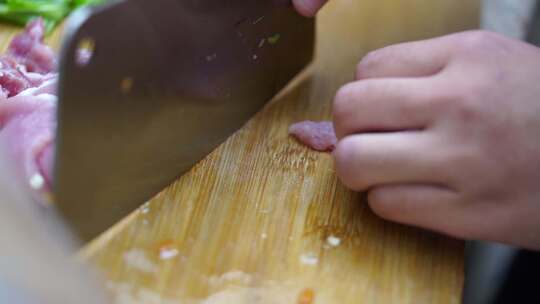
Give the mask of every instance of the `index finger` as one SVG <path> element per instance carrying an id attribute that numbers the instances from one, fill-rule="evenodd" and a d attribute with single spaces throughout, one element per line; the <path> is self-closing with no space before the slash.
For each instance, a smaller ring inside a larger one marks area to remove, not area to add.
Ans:
<path id="1" fill-rule="evenodd" d="M 356 75 L 357 80 L 376 78 L 417 77 L 427 77 L 432 76 L 440 72 L 449 64 L 456 42 L 453 36 L 446 36 L 427 40 L 404 43 L 385 47 L 381 49 L 373 51 L 364 57 L 357 66 Z"/>
<path id="2" fill-rule="evenodd" d="M 433 101 L 439 99 L 442 94 L 438 82 L 432 79 L 391 78 L 393 79 L 373 79 L 358 81 L 347 85 L 340 89 L 335 98 L 333 106 L 334 127 L 338 138 L 357 133 L 386 132 L 391 132 L 404 130 L 425 129 L 437 118 L 437 110 Z"/>

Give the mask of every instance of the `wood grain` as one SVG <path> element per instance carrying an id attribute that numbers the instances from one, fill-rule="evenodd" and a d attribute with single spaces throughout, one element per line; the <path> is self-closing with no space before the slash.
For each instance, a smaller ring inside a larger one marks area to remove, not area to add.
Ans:
<path id="1" fill-rule="evenodd" d="M 341 85 L 351 80 L 356 62 L 369 51 L 392 43 L 425 38 L 477 27 L 479 2 L 471 0 L 333 0 L 322 12 L 318 21 L 317 55 L 314 64 L 292 85 L 218 149 L 146 205 L 85 247 L 80 256 L 96 265 L 103 273 L 118 303 L 460 303 L 463 279 L 463 243 L 430 233 L 385 222 L 371 213 L 362 195 L 349 191 L 336 179 L 331 155 L 307 150 L 287 135 L 288 124 L 305 119 L 330 119 L 332 97 Z M 7 30 L 0 41 L 5 43 L 9 35 Z"/>

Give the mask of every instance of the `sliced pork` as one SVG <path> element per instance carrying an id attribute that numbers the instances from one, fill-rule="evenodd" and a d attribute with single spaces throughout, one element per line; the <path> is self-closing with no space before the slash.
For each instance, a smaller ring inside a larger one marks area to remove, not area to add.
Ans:
<path id="1" fill-rule="evenodd" d="M 51 73 L 56 67 L 56 57 L 54 51 L 44 43 L 45 27 L 42 19 L 37 19 L 28 24 L 25 31 L 14 37 L 8 48 L 8 55 L 25 68 L 27 72 L 32 72 L 42 74 Z"/>
<path id="2" fill-rule="evenodd" d="M 56 66 L 56 59 L 52 50 L 43 43 L 44 27 L 42 20 L 36 20 L 28 25 L 24 32 L 16 36 L 11 43 L 6 54 L 0 58 L 0 144 L 7 154 L 15 168 L 18 175 L 26 185 L 35 191 L 36 199 L 42 201 L 40 194 L 49 192 L 52 181 L 52 174 L 56 120 L 55 116 L 57 103 L 56 90 L 57 74 L 53 73 Z"/>
<path id="3" fill-rule="evenodd" d="M 3 57 L 5 58 L 0 58 L 0 97 L 11 97 L 16 95 L 28 88 L 33 86 L 33 81 L 26 76 L 22 66 L 19 66 L 13 59 L 8 57 Z"/>
<path id="4" fill-rule="evenodd" d="M 16 96 L 0 102 L 0 141 L 7 149 L 8 154 L 17 170 L 19 177 L 26 181 L 28 185 L 37 190 L 48 192 L 51 184 L 52 166 L 52 156 L 51 150 L 54 144 L 56 121 L 55 117 L 57 97 L 48 93 L 47 86 L 51 85 L 47 83 L 39 87 L 26 90 Z"/>
<path id="5" fill-rule="evenodd" d="M 56 58 L 52 49 L 43 43 L 45 29 L 42 19 L 37 19 L 31 22 L 23 32 L 14 37 L 9 46 L 6 54 L 0 57 L 0 97 L 13 97 L 26 89 L 38 86 L 51 77 L 56 77 L 52 73 L 56 66 Z"/>
<path id="6" fill-rule="evenodd" d="M 337 140 L 333 126 L 332 121 L 323 121 L 319 122 L 309 121 L 304 121 L 302 122 L 296 123 L 290 126 L 289 133 L 304 144 L 315 150 L 324 152 L 333 151 L 337 143 Z"/>

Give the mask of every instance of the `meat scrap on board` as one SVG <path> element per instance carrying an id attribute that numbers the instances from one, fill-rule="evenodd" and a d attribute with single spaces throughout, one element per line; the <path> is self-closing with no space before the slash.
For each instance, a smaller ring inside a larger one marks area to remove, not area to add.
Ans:
<path id="1" fill-rule="evenodd" d="M 301 142 L 314 150 L 324 152 L 333 151 L 337 143 L 337 140 L 333 125 L 331 121 L 323 121 L 319 122 L 309 121 L 304 121 L 291 125 L 289 128 L 289 133 Z"/>

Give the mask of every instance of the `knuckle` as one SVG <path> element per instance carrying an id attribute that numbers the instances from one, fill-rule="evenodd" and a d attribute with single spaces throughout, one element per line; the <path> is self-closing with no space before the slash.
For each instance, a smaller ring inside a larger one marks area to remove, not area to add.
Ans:
<path id="1" fill-rule="evenodd" d="M 399 210 L 397 210 L 396 205 L 391 202 L 389 197 L 382 191 L 376 189 L 369 191 L 368 196 L 368 203 L 373 212 L 383 219 L 394 221 L 399 218 Z"/>
<path id="2" fill-rule="evenodd" d="M 482 114 L 486 109 L 484 104 L 482 100 L 489 96 L 491 90 L 488 85 L 484 82 L 477 82 L 473 85 L 467 85 L 464 89 L 460 94 L 459 98 L 456 98 L 454 102 L 455 104 L 452 113 L 457 121 L 467 125 L 482 118 Z"/>
<path id="3" fill-rule="evenodd" d="M 481 109 L 477 105 L 477 103 L 472 100 L 469 100 L 466 96 L 465 98 L 457 100 L 456 105 L 452 114 L 454 115 L 454 119 L 463 126 L 468 126 L 473 122 L 479 120 L 481 115 Z"/>
<path id="4" fill-rule="evenodd" d="M 371 71 L 372 71 L 384 63 L 384 59 L 385 55 L 391 47 L 388 47 L 370 52 L 366 55 L 365 55 L 357 65 L 356 70 L 356 79 L 360 79 L 364 78 L 369 75 Z"/>
<path id="5" fill-rule="evenodd" d="M 469 180 L 482 180 L 478 174 L 483 174 L 478 172 L 477 173 L 478 165 L 476 153 L 470 149 L 467 144 L 462 144 L 446 148 L 445 151 L 440 153 L 440 157 L 438 165 L 439 170 L 446 175 L 446 181 L 461 190 L 467 189 L 470 183 Z M 466 180 L 463 176 L 467 176 Z"/>
<path id="6" fill-rule="evenodd" d="M 440 113 L 461 124 L 461 126 L 466 127 L 472 123 L 481 119 L 483 114 L 486 110 L 481 101 L 487 95 L 489 88 L 484 84 L 478 83 L 474 85 L 460 86 L 462 90 L 444 90 L 431 100 L 435 111 L 435 112 Z"/>
<path id="7" fill-rule="evenodd" d="M 357 143 L 349 137 L 344 137 L 337 145 L 333 153 L 335 159 L 336 171 L 337 175 L 344 185 L 353 190 L 358 191 L 364 191 L 368 186 L 368 181 L 366 177 L 362 172 L 362 170 L 356 170 L 362 161 L 362 157 L 358 152 Z"/>
<path id="8" fill-rule="evenodd" d="M 333 104 L 333 113 L 334 117 L 339 118 L 347 114 L 349 110 L 351 101 L 354 97 L 354 89 L 353 84 L 347 84 L 339 89 L 335 97 Z"/>
<path id="9" fill-rule="evenodd" d="M 471 50 L 476 51 L 482 50 L 499 44 L 501 40 L 501 36 L 493 32 L 488 31 L 484 30 L 475 30 L 466 32 L 461 35 L 461 41 L 459 45 L 467 51 Z"/>
<path id="10" fill-rule="evenodd" d="M 336 146 L 335 150 L 333 151 L 333 155 L 335 159 L 336 165 L 336 170 L 338 175 L 344 182 L 348 181 L 351 175 L 349 171 L 351 169 L 349 165 L 354 157 L 354 153 L 353 148 L 351 144 L 349 138 L 345 137 L 344 139 L 340 140 Z"/>
<path id="11" fill-rule="evenodd" d="M 348 84 L 343 86 L 337 91 L 336 96 L 334 99 L 333 110 L 334 108 L 334 114 L 338 114 L 343 112 L 343 108 L 347 106 L 347 104 L 351 98 L 352 96 L 352 92 L 350 84 Z"/>
<path id="12" fill-rule="evenodd" d="M 460 98 L 460 95 L 453 90 L 441 89 L 436 96 L 432 96 L 429 100 L 431 101 L 431 105 L 434 109 L 434 112 L 439 113 L 448 113 L 453 110 Z"/>

